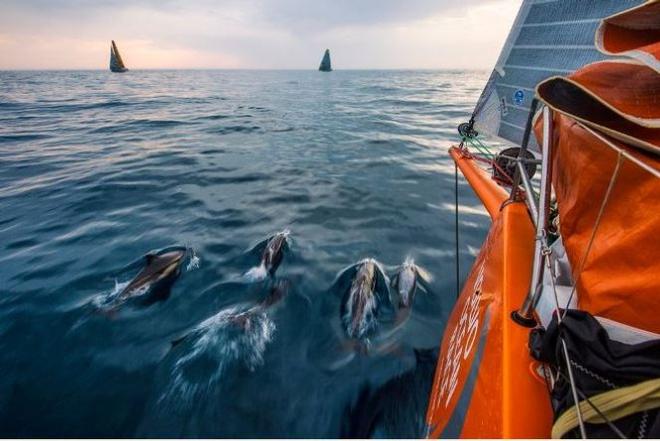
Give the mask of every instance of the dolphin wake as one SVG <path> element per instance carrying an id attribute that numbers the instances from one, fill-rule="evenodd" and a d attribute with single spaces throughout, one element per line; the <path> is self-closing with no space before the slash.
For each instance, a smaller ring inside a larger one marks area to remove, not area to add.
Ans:
<path id="1" fill-rule="evenodd" d="M 163 404 L 167 402 L 177 407 L 191 403 L 221 379 L 225 370 L 234 364 L 241 364 L 249 371 L 253 371 L 264 362 L 263 355 L 268 344 L 273 338 L 276 327 L 266 312 L 254 308 L 236 306 L 228 308 L 207 319 L 188 335 L 182 343 L 172 350 L 183 354 L 176 359 L 171 370 L 171 382 L 158 401 Z"/>

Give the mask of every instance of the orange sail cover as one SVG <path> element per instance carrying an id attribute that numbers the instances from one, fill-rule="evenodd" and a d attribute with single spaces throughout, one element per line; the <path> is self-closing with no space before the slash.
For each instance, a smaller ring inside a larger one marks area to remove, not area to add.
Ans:
<path id="1" fill-rule="evenodd" d="M 591 64 L 565 78 L 555 77 L 538 84 L 537 93 L 543 102 L 555 110 L 554 127 L 553 181 L 560 217 L 560 230 L 572 268 L 578 296 L 578 306 L 596 316 L 600 316 L 660 334 L 660 73 L 653 66 L 660 51 L 660 3 L 652 2 L 605 20 L 599 35 L 612 51 L 616 48 L 627 55 L 632 50 L 634 37 L 642 41 L 642 50 L 648 55 L 637 58 L 642 61 L 649 61 L 649 65 L 633 61 L 608 61 Z M 542 120 L 536 121 L 536 135 L 540 137 Z"/>
<path id="2" fill-rule="evenodd" d="M 609 17 L 602 22 L 596 34 L 596 47 L 603 52 L 610 55 L 624 55 L 638 60 L 648 65 L 657 72 L 660 72 L 660 47 L 656 44 L 660 39 L 660 1 L 652 0 L 637 7 Z"/>

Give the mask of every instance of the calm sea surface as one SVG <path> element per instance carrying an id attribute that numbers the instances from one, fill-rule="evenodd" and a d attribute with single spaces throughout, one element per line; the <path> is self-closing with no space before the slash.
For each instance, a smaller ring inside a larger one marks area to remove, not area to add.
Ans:
<path id="1" fill-rule="evenodd" d="M 429 349 L 437 348 L 455 297 L 454 214 L 454 168 L 446 149 L 457 139 L 456 126 L 467 119 L 487 76 L 482 72 L 440 71 L 337 71 L 327 74 L 311 71 L 131 71 L 122 75 L 103 71 L 57 72 L 0 72 L 0 436 L 61 437 L 206 436 L 334 437 L 351 434 L 372 420 L 375 435 L 395 436 L 416 434 L 416 418 L 422 418 L 435 361 Z M 342 330 L 340 311 L 345 283 L 338 276 L 343 269 L 368 256 L 378 260 L 390 277 L 409 255 L 433 276 L 425 292 L 418 289 L 410 315 L 398 326 L 379 324 L 369 346 L 355 347 Z M 168 297 L 152 304 L 128 302 L 109 312 L 101 307 L 139 271 L 145 253 L 181 245 L 192 249 Z M 465 275 L 490 223 L 468 187 L 460 183 L 462 270 Z M 273 281 L 253 282 L 243 275 L 259 262 L 263 241 L 283 229 L 290 229 L 290 245 Z M 286 287 L 282 300 L 251 315 L 248 324 L 230 319 L 262 302 L 274 285 Z M 175 348 L 170 342 L 192 332 Z"/>

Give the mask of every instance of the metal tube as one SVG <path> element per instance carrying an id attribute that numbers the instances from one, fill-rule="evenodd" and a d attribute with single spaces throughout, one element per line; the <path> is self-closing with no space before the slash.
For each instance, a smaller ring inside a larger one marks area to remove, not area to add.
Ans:
<path id="1" fill-rule="evenodd" d="M 551 192 L 552 162 L 551 154 L 552 144 L 553 123 L 551 110 L 546 105 L 543 109 L 543 126 L 542 161 L 541 188 L 536 227 L 536 239 L 531 281 L 529 293 L 517 314 L 524 319 L 532 319 L 532 314 L 540 295 L 541 291 L 543 271 L 543 261 L 544 257 L 542 254 L 546 239 L 545 236 L 550 205 Z"/>
<path id="2" fill-rule="evenodd" d="M 534 193 L 526 171 L 524 166 L 522 162 L 518 160 L 517 164 L 523 186 L 525 190 L 527 205 L 530 211 L 531 216 L 533 221 L 536 227 L 538 219 L 538 209 L 536 205 L 536 201 L 534 199 Z"/>

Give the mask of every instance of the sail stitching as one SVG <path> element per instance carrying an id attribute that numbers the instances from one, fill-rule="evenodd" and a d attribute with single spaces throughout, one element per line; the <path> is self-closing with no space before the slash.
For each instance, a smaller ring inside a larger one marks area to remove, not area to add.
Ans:
<path id="1" fill-rule="evenodd" d="M 594 19 L 581 19 L 577 20 L 557 21 L 553 22 L 531 23 L 526 23 L 521 25 L 521 27 L 532 27 L 551 26 L 562 25 L 583 24 L 594 23 L 598 23 L 602 20 L 599 17 Z"/>
<path id="2" fill-rule="evenodd" d="M 558 69 L 547 67 L 528 66 L 524 65 L 510 65 L 508 64 L 503 66 L 506 68 L 510 68 L 528 70 L 553 72 L 569 74 L 575 70 L 565 69 Z"/>
<path id="3" fill-rule="evenodd" d="M 642 439 L 645 438 L 648 419 L 648 410 L 643 412 L 642 418 L 640 422 L 640 425 L 638 433 L 638 439 Z"/>
<path id="4" fill-rule="evenodd" d="M 592 50 L 594 49 L 592 45 L 514 45 L 513 48 L 516 49 L 531 49 L 552 50 Z"/>
<path id="5" fill-rule="evenodd" d="M 589 376 L 595 379 L 609 387 L 611 389 L 615 389 L 616 385 L 606 378 L 592 371 L 584 366 L 573 360 L 571 360 L 571 364 L 579 370 Z"/>

